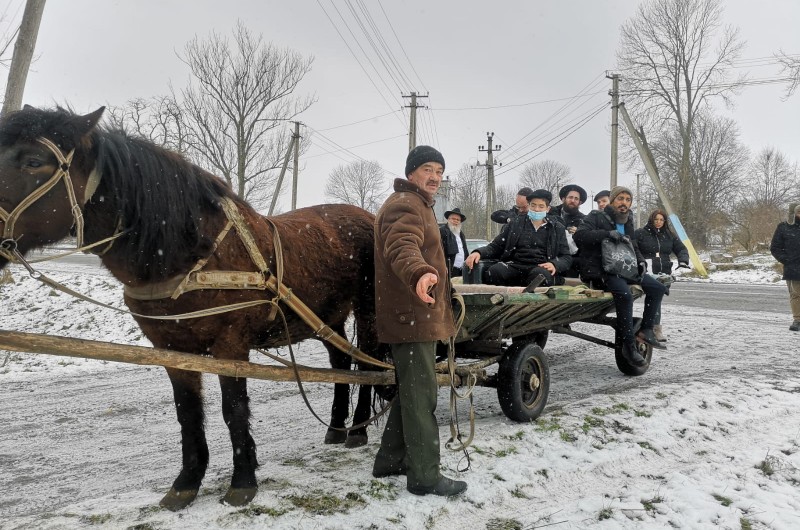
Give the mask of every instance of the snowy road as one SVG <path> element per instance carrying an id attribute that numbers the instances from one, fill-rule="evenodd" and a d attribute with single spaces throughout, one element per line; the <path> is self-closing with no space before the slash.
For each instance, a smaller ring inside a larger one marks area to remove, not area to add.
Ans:
<path id="1" fill-rule="evenodd" d="M 219 393 L 215 377 L 206 376 L 207 430 L 212 461 L 200 496 L 188 510 L 176 515 L 156 508 L 178 471 L 180 457 L 179 435 L 168 380 L 162 369 L 40 356 L 13 357 L 1 373 L 0 419 L 0 528 L 189 528 L 453 528 L 455 512 L 461 528 L 483 528 L 509 518 L 529 528 L 548 521 L 558 528 L 642 528 L 720 526 L 734 528 L 743 516 L 758 528 L 792 528 L 800 509 L 800 439 L 796 411 L 800 405 L 800 370 L 796 362 L 798 336 L 787 331 L 787 313 L 781 305 L 768 312 L 748 309 L 745 298 L 734 311 L 671 303 L 663 307 L 670 349 L 656 353 L 650 372 L 639 378 L 623 377 L 615 367 L 611 350 L 563 335 L 552 336 L 546 350 L 551 362 L 552 383 L 549 404 L 539 424 L 512 424 L 502 415 L 494 389 L 476 388 L 477 431 L 471 470 L 463 475 L 471 490 L 459 501 L 413 497 L 405 492 L 403 479 L 372 481 L 369 472 L 382 426 L 370 428 L 370 444 L 351 451 L 321 444 L 325 429 L 309 415 L 292 384 L 252 381 L 253 435 L 259 448 L 261 488 L 252 513 L 225 507 L 217 503 L 230 475 L 230 445 L 219 411 Z M 64 321 L 98 313 L 94 308 L 76 314 L 72 303 L 57 297 L 32 304 L 4 298 L 0 327 L 142 343 L 125 318 L 100 314 L 89 328 L 64 327 Z M 360 502 L 341 512 L 303 511 L 292 498 L 311 493 L 337 497 L 353 491 Z M 312 405 L 325 417 L 331 394 L 330 385 L 308 386 Z M 323 348 L 310 341 L 298 353 L 309 365 L 326 365 Z M 767 481 L 756 468 L 768 455 L 777 455 L 781 469 Z M 443 463 L 451 475 L 464 464 L 463 455 L 443 451 Z M 447 434 L 447 391 L 440 391 L 439 414 L 442 437 Z M 611 339 L 610 329 L 576 323 L 575 329 Z M 732 506 L 722 506 L 714 495 L 732 499 Z M 657 509 L 649 510 L 644 499 L 658 500 Z M 106 282 L 101 278 L 82 278 L 89 285 Z M 30 293 L 27 279 L 14 288 Z"/>

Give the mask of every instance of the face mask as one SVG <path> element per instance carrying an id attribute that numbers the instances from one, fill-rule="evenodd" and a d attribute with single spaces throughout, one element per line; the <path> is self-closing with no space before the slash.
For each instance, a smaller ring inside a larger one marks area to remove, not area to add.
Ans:
<path id="1" fill-rule="evenodd" d="M 543 219 L 544 219 L 547 214 L 547 212 L 541 211 L 543 212 L 539 212 L 529 211 L 528 214 L 529 219 L 533 221 L 539 221 Z"/>

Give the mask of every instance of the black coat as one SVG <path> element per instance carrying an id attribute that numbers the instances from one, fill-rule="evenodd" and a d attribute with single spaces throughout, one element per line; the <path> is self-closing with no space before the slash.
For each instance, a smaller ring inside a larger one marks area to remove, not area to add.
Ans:
<path id="1" fill-rule="evenodd" d="M 800 280 L 800 225 L 796 222 L 790 225 L 786 222 L 782 222 L 777 226 L 772 239 L 770 249 L 773 256 L 776 260 L 783 264 L 784 271 L 783 276 L 783 280 L 789 280 L 796 281 Z"/>
<path id="2" fill-rule="evenodd" d="M 507 210 L 498 210 L 493 212 L 490 217 L 492 221 L 501 224 L 505 224 L 509 222 L 516 217 L 520 215 L 519 209 L 515 205 L 513 207 Z"/>
<path id="3" fill-rule="evenodd" d="M 579 211 L 574 214 L 571 214 L 563 210 L 563 204 L 560 205 L 551 209 L 550 215 L 557 218 L 565 227 L 578 227 L 582 221 L 587 215 Z"/>
<path id="4" fill-rule="evenodd" d="M 446 224 L 440 226 L 440 235 L 447 265 L 452 275 L 453 269 L 453 265 L 455 258 L 458 253 L 458 246 L 455 235 Z M 462 230 L 459 235 L 463 246 L 464 256 L 465 261 L 469 253 L 465 236 Z"/>
<path id="5" fill-rule="evenodd" d="M 498 259 L 502 261 L 511 261 L 513 254 L 525 224 L 530 222 L 527 216 L 517 215 L 504 226 L 499 235 L 487 245 L 476 250 L 480 255 L 482 259 Z M 569 270 L 572 263 L 572 257 L 569 252 L 569 248 L 564 230 L 553 217 L 548 216 L 545 228 L 548 232 L 547 244 L 546 246 L 547 260 L 553 263 L 558 274 Z"/>
<path id="6" fill-rule="evenodd" d="M 659 230 L 649 223 L 642 228 L 636 230 L 634 234 L 634 239 L 637 243 L 640 251 L 645 259 L 653 259 L 653 266 L 651 272 L 655 274 L 661 273 L 666 274 L 671 274 L 673 265 L 669 255 L 675 254 L 678 262 L 689 263 L 689 253 L 682 241 L 676 237 L 668 230 L 663 228 Z"/>
<path id="7" fill-rule="evenodd" d="M 580 273 L 581 279 L 588 282 L 595 280 L 603 281 L 605 276 L 602 264 L 601 242 L 608 237 L 611 230 L 616 230 L 616 224 L 612 221 L 614 210 L 609 204 L 604 211 L 594 210 L 586 215 L 573 236 L 575 242 L 578 246 L 582 261 Z M 642 263 L 644 259 L 635 240 L 633 240 L 634 231 L 632 214 L 624 226 L 624 235 L 631 237 L 637 258 L 637 263 Z"/>

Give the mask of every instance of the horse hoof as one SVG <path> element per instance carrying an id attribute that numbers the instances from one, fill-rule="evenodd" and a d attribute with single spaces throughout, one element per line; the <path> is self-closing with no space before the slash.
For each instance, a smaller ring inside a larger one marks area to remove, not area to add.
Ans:
<path id="1" fill-rule="evenodd" d="M 368 443 L 368 438 L 366 434 L 362 435 L 352 435 L 348 436 L 345 442 L 345 448 L 354 448 L 363 446 Z"/>
<path id="2" fill-rule="evenodd" d="M 324 443 L 327 444 L 338 444 L 345 443 L 347 436 L 346 432 L 329 429 L 326 433 Z"/>
<path id="3" fill-rule="evenodd" d="M 257 487 L 251 488 L 229 488 L 226 494 L 220 502 L 232 506 L 244 506 L 251 502 L 257 493 Z"/>
<path id="4" fill-rule="evenodd" d="M 198 490 L 190 490 L 178 491 L 173 488 L 171 488 L 169 492 L 162 498 L 159 504 L 162 507 L 174 512 L 186 508 L 196 497 L 198 493 Z"/>

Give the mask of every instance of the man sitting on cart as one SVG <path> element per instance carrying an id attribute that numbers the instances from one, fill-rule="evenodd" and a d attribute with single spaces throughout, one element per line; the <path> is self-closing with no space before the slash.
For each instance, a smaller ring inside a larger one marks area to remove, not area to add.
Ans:
<path id="1" fill-rule="evenodd" d="M 622 354 L 631 365 L 640 367 L 646 365 L 646 360 L 640 353 L 636 341 L 639 340 L 659 349 L 666 349 L 655 337 L 653 328 L 656 317 L 660 312 L 662 298 L 667 288 L 652 276 L 647 274 L 647 265 L 639 250 L 636 241 L 632 241 L 638 264 L 641 287 L 645 294 L 644 309 L 640 329 L 634 335 L 633 322 L 633 297 L 628 283 L 635 283 L 620 276 L 604 272 L 601 245 L 604 239 L 620 240 L 624 238 L 632 238 L 634 233 L 633 222 L 630 212 L 632 201 L 632 192 L 628 187 L 616 186 L 609 193 L 610 204 L 602 210 L 593 210 L 583 219 L 574 236 L 582 257 L 581 279 L 595 288 L 612 292 L 615 304 L 618 332 L 622 335 L 623 345 Z"/>
<path id="2" fill-rule="evenodd" d="M 538 286 L 562 285 L 565 281 L 561 275 L 570 268 L 572 261 L 564 229 L 554 218 L 547 218 L 552 195 L 548 190 L 540 189 L 531 192 L 527 197 L 528 203 L 527 216 L 519 215 L 511 219 L 491 243 L 472 252 L 464 263 L 470 270 L 482 259 L 497 259 L 501 260 L 486 271 L 485 282 L 493 285 L 526 286 L 526 292 L 531 292 Z"/>

